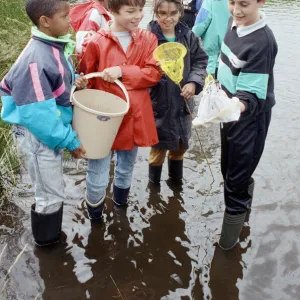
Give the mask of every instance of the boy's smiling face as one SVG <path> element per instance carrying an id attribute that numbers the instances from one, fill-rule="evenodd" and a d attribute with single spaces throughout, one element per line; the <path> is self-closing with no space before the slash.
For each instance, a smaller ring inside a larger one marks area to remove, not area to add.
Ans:
<path id="1" fill-rule="evenodd" d="M 118 32 L 136 30 L 144 16 L 143 9 L 143 7 L 137 6 L 132 6 L 124 5 L 119 9 L 118 13 L 116 13 L 112 11 L 111 13 L 113 14 L 114 18 L 112 26 L 112 31 L 120 31 Z"/>
<path id="2" fill-rule="evenodd" d="M 241 27 L 251 25 L 259 21 L 260 17 L 259 9 L 265 4 L 266 0 L 229 0 L 228 2 L 229 10 L 236 24 Z"/>

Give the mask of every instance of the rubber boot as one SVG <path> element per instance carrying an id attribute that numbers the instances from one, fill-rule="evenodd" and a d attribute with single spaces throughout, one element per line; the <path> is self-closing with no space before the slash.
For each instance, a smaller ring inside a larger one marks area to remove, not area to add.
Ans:
<path id="1" fill-rule="evenodd" d="M 183 177 L 183 160 L 174 160 L 168 159 L 168 168 L 169 178 L 173 181 L 181 181 Z"/>
<path id="2" fill-rule="evenodd" d="M 162 166 L 153 166 L 149 165 L 149 180 L 151 183 L 158 184 L 160 183 L 162 170 Z"/>
<path id="3" fill-rule="evenodd" d="M 35 204 L 32 205 L 31 210 L 31 221 L 32 231 L 36 246 L 47 246 L 53 244 L 58 243 L 60 239 L 61 230 L 63 214 L 63 204 L 62 202 L 60 209 L 54 212 L 49 214 L 39 213 L 35 211 Z"/>
<path id="4" fill-rule="evenodd" d="M 128 197 L 130 189 L 130 187 L 126 189 L 121 189 L 114 185 L 113 188 L 113 200 L 115 205 L 120 206 L 126 206 L 128 201 Z"/>
<path id="5" fill-rule="evenodd" d="M 88 216 L 91 221 L 99 221 L 101 220 L 104 207 L 106 195 L 106 192 L 99 202 L 95 203 L 93 203 L 89 202 L 85 194 L 85 199 L 87 206 Z"/>
<path id="6" fill-rule="evenodd" d="M 248 208 L 245 219 L 244 223 L 245 222 L 249 222 L 250 215 L 251 213 L 251 209 L 253 198 L 254 189 L 255 183 L 254 179 L 251 176 L 249 183 L 248 189 L 248 193 L 250 196 L 251 197 Z"/>
<path id="7" fill-rule="evenodd" d="M 226 212 L 225 211 L 223 222 L 221 236 L 219 242 L 220 247 L 224 250 L 229 250 L 233 248 L 238 242 L 239 238 L 244 222 L 245 216 L 246 216 L 246 212 L 241 214 L 235 215 L 231 215 Z"/>

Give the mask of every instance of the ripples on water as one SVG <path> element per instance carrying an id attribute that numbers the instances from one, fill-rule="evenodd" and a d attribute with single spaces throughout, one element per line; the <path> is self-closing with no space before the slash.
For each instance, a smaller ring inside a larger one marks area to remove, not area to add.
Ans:
<path id="1" fill-rule="evenodd" d="M 114 209 L 111 200 L 107 199 L 103 224 L 91 228 L 82 201 L 84 183 L 74 187 L 74 180 L 81 179 L 83 175 L 66 177 L 68 200 L 65 206 L 63 227 L 66 242 L 49 249 L 35 249 L 32 243 L 29 214 L 31 198 L 18 197 L 17 193 L 26 187 L 26 176 L 16 191 L 15 203 L 4 209 L 9 210 L 5 217 L 1 211 L 0 240 L 0 292 L 5 299 L 116 299 L 120 291 L 124 299 L 243 299 L 247 300 L 268 299 L 300 299 L 299 270 L 300 249 L 299 198 L 300 145 L 299 132 L 299 94 L 296 88 L 299 84 L 300 8 L 298 1 L 272 1 L 264 8 L 279 45 L 279 52 L 275 69 L 277 104 L 273 111 L 273 118 L 264 155 L 255 176 L 256 184 L 254 207 L 250 222 L 251 227 L 244 228 L 240 246 L 229 252 L 221 251 L 213 245 L 218 240 L 223 212 L 222 182 L 219 167 L 219 143 L 217 126 L 201 132 L 201 138 L 215 176 L 215 182 L 209 195 L 207 195 L 212 178 L 195 137 L 185 160 L 185 179 L 182 188 L 174 186 L 167 179 L 167 166 L 164 166 L 161 189 L 149 186 L 147 180 L 147 164 L 148 148 L 140 150 L 135 170 L 130 204 L 126 212 Z M 13 267 L 6 283 L 1 281 L 26 243 L 28 249 Z M 153 15 L 148 5 L 145 11 L 144 28 Z"/>

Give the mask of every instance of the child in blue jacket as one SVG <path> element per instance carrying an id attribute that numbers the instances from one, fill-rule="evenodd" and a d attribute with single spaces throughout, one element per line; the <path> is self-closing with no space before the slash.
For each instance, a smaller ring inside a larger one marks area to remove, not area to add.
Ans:
<path id="1" fill-rule="evenodd" d="M 222 42 L 226 33 L 227 25 L 230 15 L 228 7 L 228 0 L 204 0 L 201 7 L 199 12 L 196 18 L 195 24 L 192 30 L 196 36 L 201 37 L 202 41 L 203 47 L 209 57 L 207 69 L 207 73 L 215 76 L 218 68 L 218 60 L 220 53 Z"/>
<path id="2" fill-rule="evenodd" d="M 11 69 L 1 82 L 0 91 L 2 98 L 2 106 L 1 117 L 6 123 L 14 124 L 13 131 L 19 156 L 27 169 L 35 188 L 35 202 L 31 209 L 31 220 L 33 236 L 37 245 L 43 246 L 58 242 L 61 230 L 63 210 L 63 202 L 65 198 L 62 168 L 62 153 L 64 148 L 68 149 L 75 158 L 80 158 L 84 151 L 75 131 L 71 128 L 72 116 L 72 108 L 70 102 L 70 93 L 71 87 L 75 80 L 74 70 L 70 56 L 73 52 L 75 44 L 67 34 L 70 26 L 69 12 L 70 8 L 69 2 L 65 0 L 26 0 L 26 11 L 29 17 L 36 27 L 32 27 L 32 37 L 27 45 Z M 87 82 L 80 76 L 74 84 L 79 88 L 83 88 Z"/>

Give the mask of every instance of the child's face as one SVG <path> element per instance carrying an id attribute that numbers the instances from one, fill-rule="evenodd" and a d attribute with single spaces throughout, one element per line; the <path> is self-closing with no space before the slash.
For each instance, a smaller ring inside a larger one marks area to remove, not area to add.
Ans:
<path id="1" fill-rule="evenodd" d="M 259 9 L 265 4 L 266 0 L 260 0 L 260 3 L 256 0 L 229 0 L 229 10 L 237 26 L 247 26 L 251 25 L 255 23 L 259 20 L 260 15 L 259 14 Z"/>
<path id="2" fill-rule="evenodd" d="M 58 9 L 56 13 L 50 18 L 48 18 L 47 27 L 48 35 L 50 35 L 53 37 L 63 36 L 63 35 L 67 34 L 70 28 L 70 20 L 69 16 L 70 8 L 69 2 L 63 1 L 58 4 Z"/>
<path id="3" fill-rule="evenodd" d="M 159 24 L 163 32 L 165 31 L 169 31 L 174 30 L 174 29 L 176 25 L 179 21 L 181 15 L 175 3 L 172 3 L 164 1 L 161 4 L 158 8 L 156 17 L 157 17 L 158 24 Z"/>
<path id="4" fill-rule="evenodd" d="M 114 22 L 114 28 L 117 28 L 119 32 L 120 31 L 132 31 L 137 29 L 140 23 L 144 16 L 143 9 L 143 7 L 137 6 L 131 6 L 125 5 L 120 8 L 118 13 L 112 12 L 112 13 L 114 17 L 113 24 Z"/>

